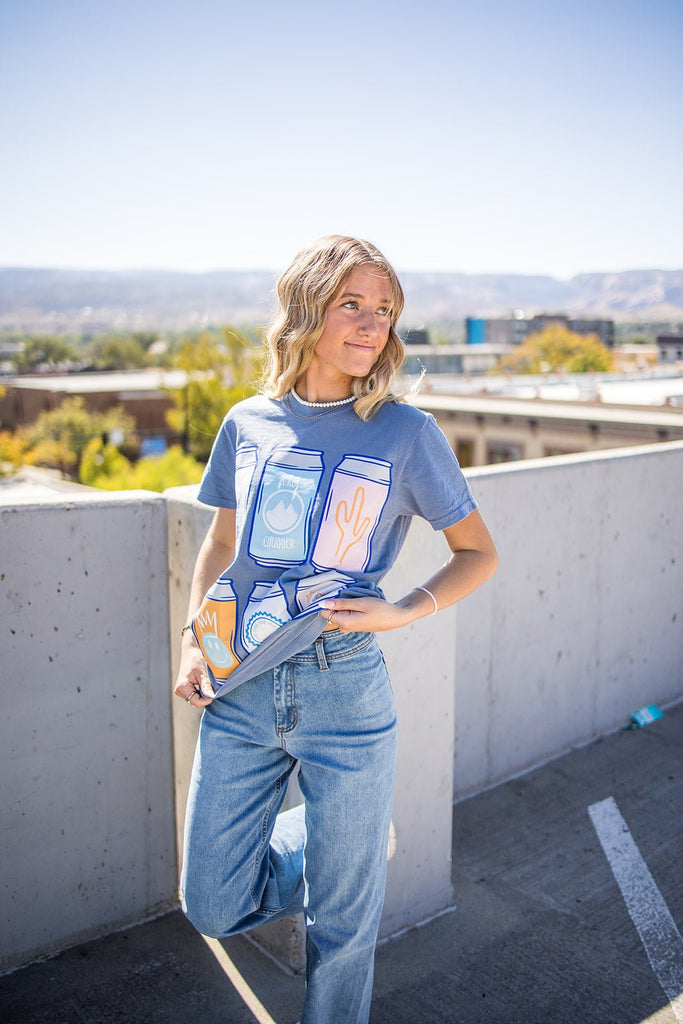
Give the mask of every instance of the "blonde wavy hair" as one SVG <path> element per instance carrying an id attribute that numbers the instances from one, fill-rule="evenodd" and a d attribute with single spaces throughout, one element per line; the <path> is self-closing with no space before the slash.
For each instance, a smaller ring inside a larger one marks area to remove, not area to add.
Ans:
<path id="1" fill-rule="evenodd" d="M 324 330 L 327 311 L 335 296 L 341 293 L 349 274 L 358 267 L 370 267 L 389 279 L 391 290 L 390 327 L 387 343 L 367 376 L 353 379 L 354 410 L 361 419 L 369 420 L 383 403 L 402 399 L 394 390 L 397 374 L 405 358 L 404 346 L 394 329 L 404 305 L 403 292 L 395 271 L 377 248 L 367 241 L 341 235 L 329 235 L 321 238 L 299 252 L 291 264 L 278 279 L 276 287 L 279 308 L 273 323 L 266 334 L 266 363 L 261 385 L 261 392 L 271 398 L 281 397 L 291 391 L 310 365 L 316 345 Z"/>

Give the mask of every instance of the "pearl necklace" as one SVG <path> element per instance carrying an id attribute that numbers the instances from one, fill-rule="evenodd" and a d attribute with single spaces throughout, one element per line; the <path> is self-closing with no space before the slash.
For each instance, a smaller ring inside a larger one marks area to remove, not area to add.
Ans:
<path id="1" fill-rule="evenodd" d="M 298 402 L 307 407 L 314 408 L 329 408 L 341 406 L 349 404 L 357 399 L 353 395 L 343 399 L 326 402 L 313 402 L 305 400 L 298 395 L 296 391 L 292 389 L 291 393 Z"/>

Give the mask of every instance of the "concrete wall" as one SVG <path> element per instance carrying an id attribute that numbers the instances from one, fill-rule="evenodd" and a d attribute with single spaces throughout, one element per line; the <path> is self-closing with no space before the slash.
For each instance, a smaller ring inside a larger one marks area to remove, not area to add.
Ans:
<path id="1" fill-rule="evenodd" d="M 483 789 L 521 770 L 628 723 L 632 710 L 653 702 L 663 705 L 683 697 L 683 518 L 680 513 L 683 478 L 683 441 L 670 444 L 581 455 L 472 470 L 467 473 L 498 546 L 501 567 L 493 581 L 458 607 L 454 684 L 456 709 L 454 792 L 457 797 Z"/>
<path id="2" fill-rule="evenodd" d="M 452 903 L 451 871 L 452 827 L 452 775 L 455 701 L 454 693 L 456 610 L 451 608 L 379 637 L 392 681 L 399 720 L 399 748 L 393 819 L 396 832 L 396 852 L 388 866 L 387 892 L 380 934 L 388 935 L 423 920 Z M 449 553 L 442 534 L 431 529 L 424 521 L 414 521 L 399 562 L 387 576 L 382 586 L 389 600 L 396 600 L 425 580 L 442 565 Z"/>
<path id="3" fill-rule="evenodd" d="M 177 887 L 172 790 L 166 565 L 165 501 L 148 493 L 109 494 L 85 492 L 82 496 L 50 496 L 47 501 L 0 508 L 0 536 L 2 713 L 0 717 L 2 890 L 0 970 L 155 914 L 173 903 Z"/>

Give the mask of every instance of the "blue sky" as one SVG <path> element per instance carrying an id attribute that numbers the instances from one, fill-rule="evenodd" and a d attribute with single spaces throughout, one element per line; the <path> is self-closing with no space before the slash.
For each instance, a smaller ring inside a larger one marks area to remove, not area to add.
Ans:
<path id="1" fill-rule="evenodd" d="M 683 266 L 683 61 L 683 4 L 678 0 L 512 0 L 316 3 L 144 0 L 0 0 L 0 133 L 5 153 L 0 163 L 0 266 L 188 269 L 281 268 L 304 243 L 335 231 L 370 238 L 400 269 L 536 273 L 566 277 L 581 272 Z"/>

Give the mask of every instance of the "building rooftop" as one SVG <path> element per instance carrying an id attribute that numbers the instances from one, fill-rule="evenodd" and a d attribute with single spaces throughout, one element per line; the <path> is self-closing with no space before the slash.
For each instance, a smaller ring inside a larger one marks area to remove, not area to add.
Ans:
<path id="1" fill-rule="evenodd" d="M 426 383 L 428 393 L 483 395 L 534 400 L 613 404 L 636 406 L 683 405 L 683 374 L 659 367 L 647 373 L 615 374 L 559 374 L 498 376 L 494 375 L 478 376 L 446 374 L 429 374 Z"/>
<path id="2" fill-rule="evenodd" d="M 141 371 L 106 372 L 63 374 L 42 374 L 11 377 L 6 379 L 5 383 L 13 387 L 64 393 L 112 392 L 125 391 L 155 391 L 165 387 L 175 388 L 180 387 L 185 383 L 186 377 L 184 371 L 152 368 Z"/>
<path id="3" fill-rule="evenodd" d="M 608 1021 L 678 1024 L 682 1013 L 675 1011 L 661 981 L 683 968 L 683 953 L 675 941 L 644 944 L 638 928 L 647 936 L 645 911 L 661 926 L 667 912 L 683 926 L 683 888 L 680 863 L 683 847 L 683 707 L 680 703 L 644 729 L 617 733 L 454 806 L 453 875 L 455 908 L 378 945 L 371 1024 L 604 1024 Z M 0 1019 L 25 1024 L 58 1024 L 97 1020 L 98 1024 L 292 1024 L 300 1018 L 304 979 L 285 972 L 243 936 L 218 941 L 203 939 L 177 910 L 155 920 L 83 945 L 0 978 Z M 632 882 L 621 890 L 612 869 L 616 853 L 606 854 L 588 811 L 613 799 L 643 860 L 631 862 Z M 628 912 L 626 901 L 635 887 L 647 893 L 653 883 L 662 905 Z"/>
<path id="4" fill-rule="evenodd" d="M 663 428 L 683 431 L 683 408 L 678 412 L 649 407 L 610 407 L 599 403 L 565 402 L 516 397 L 499 394 L 483 395 L 422 392 L 413 399 L 415 405 L 428 411 L 436 410 L 490 414 L 514 417 L 585 421 L 589 420 L 607 425 L 628 424 L 654 425 Z"/>

